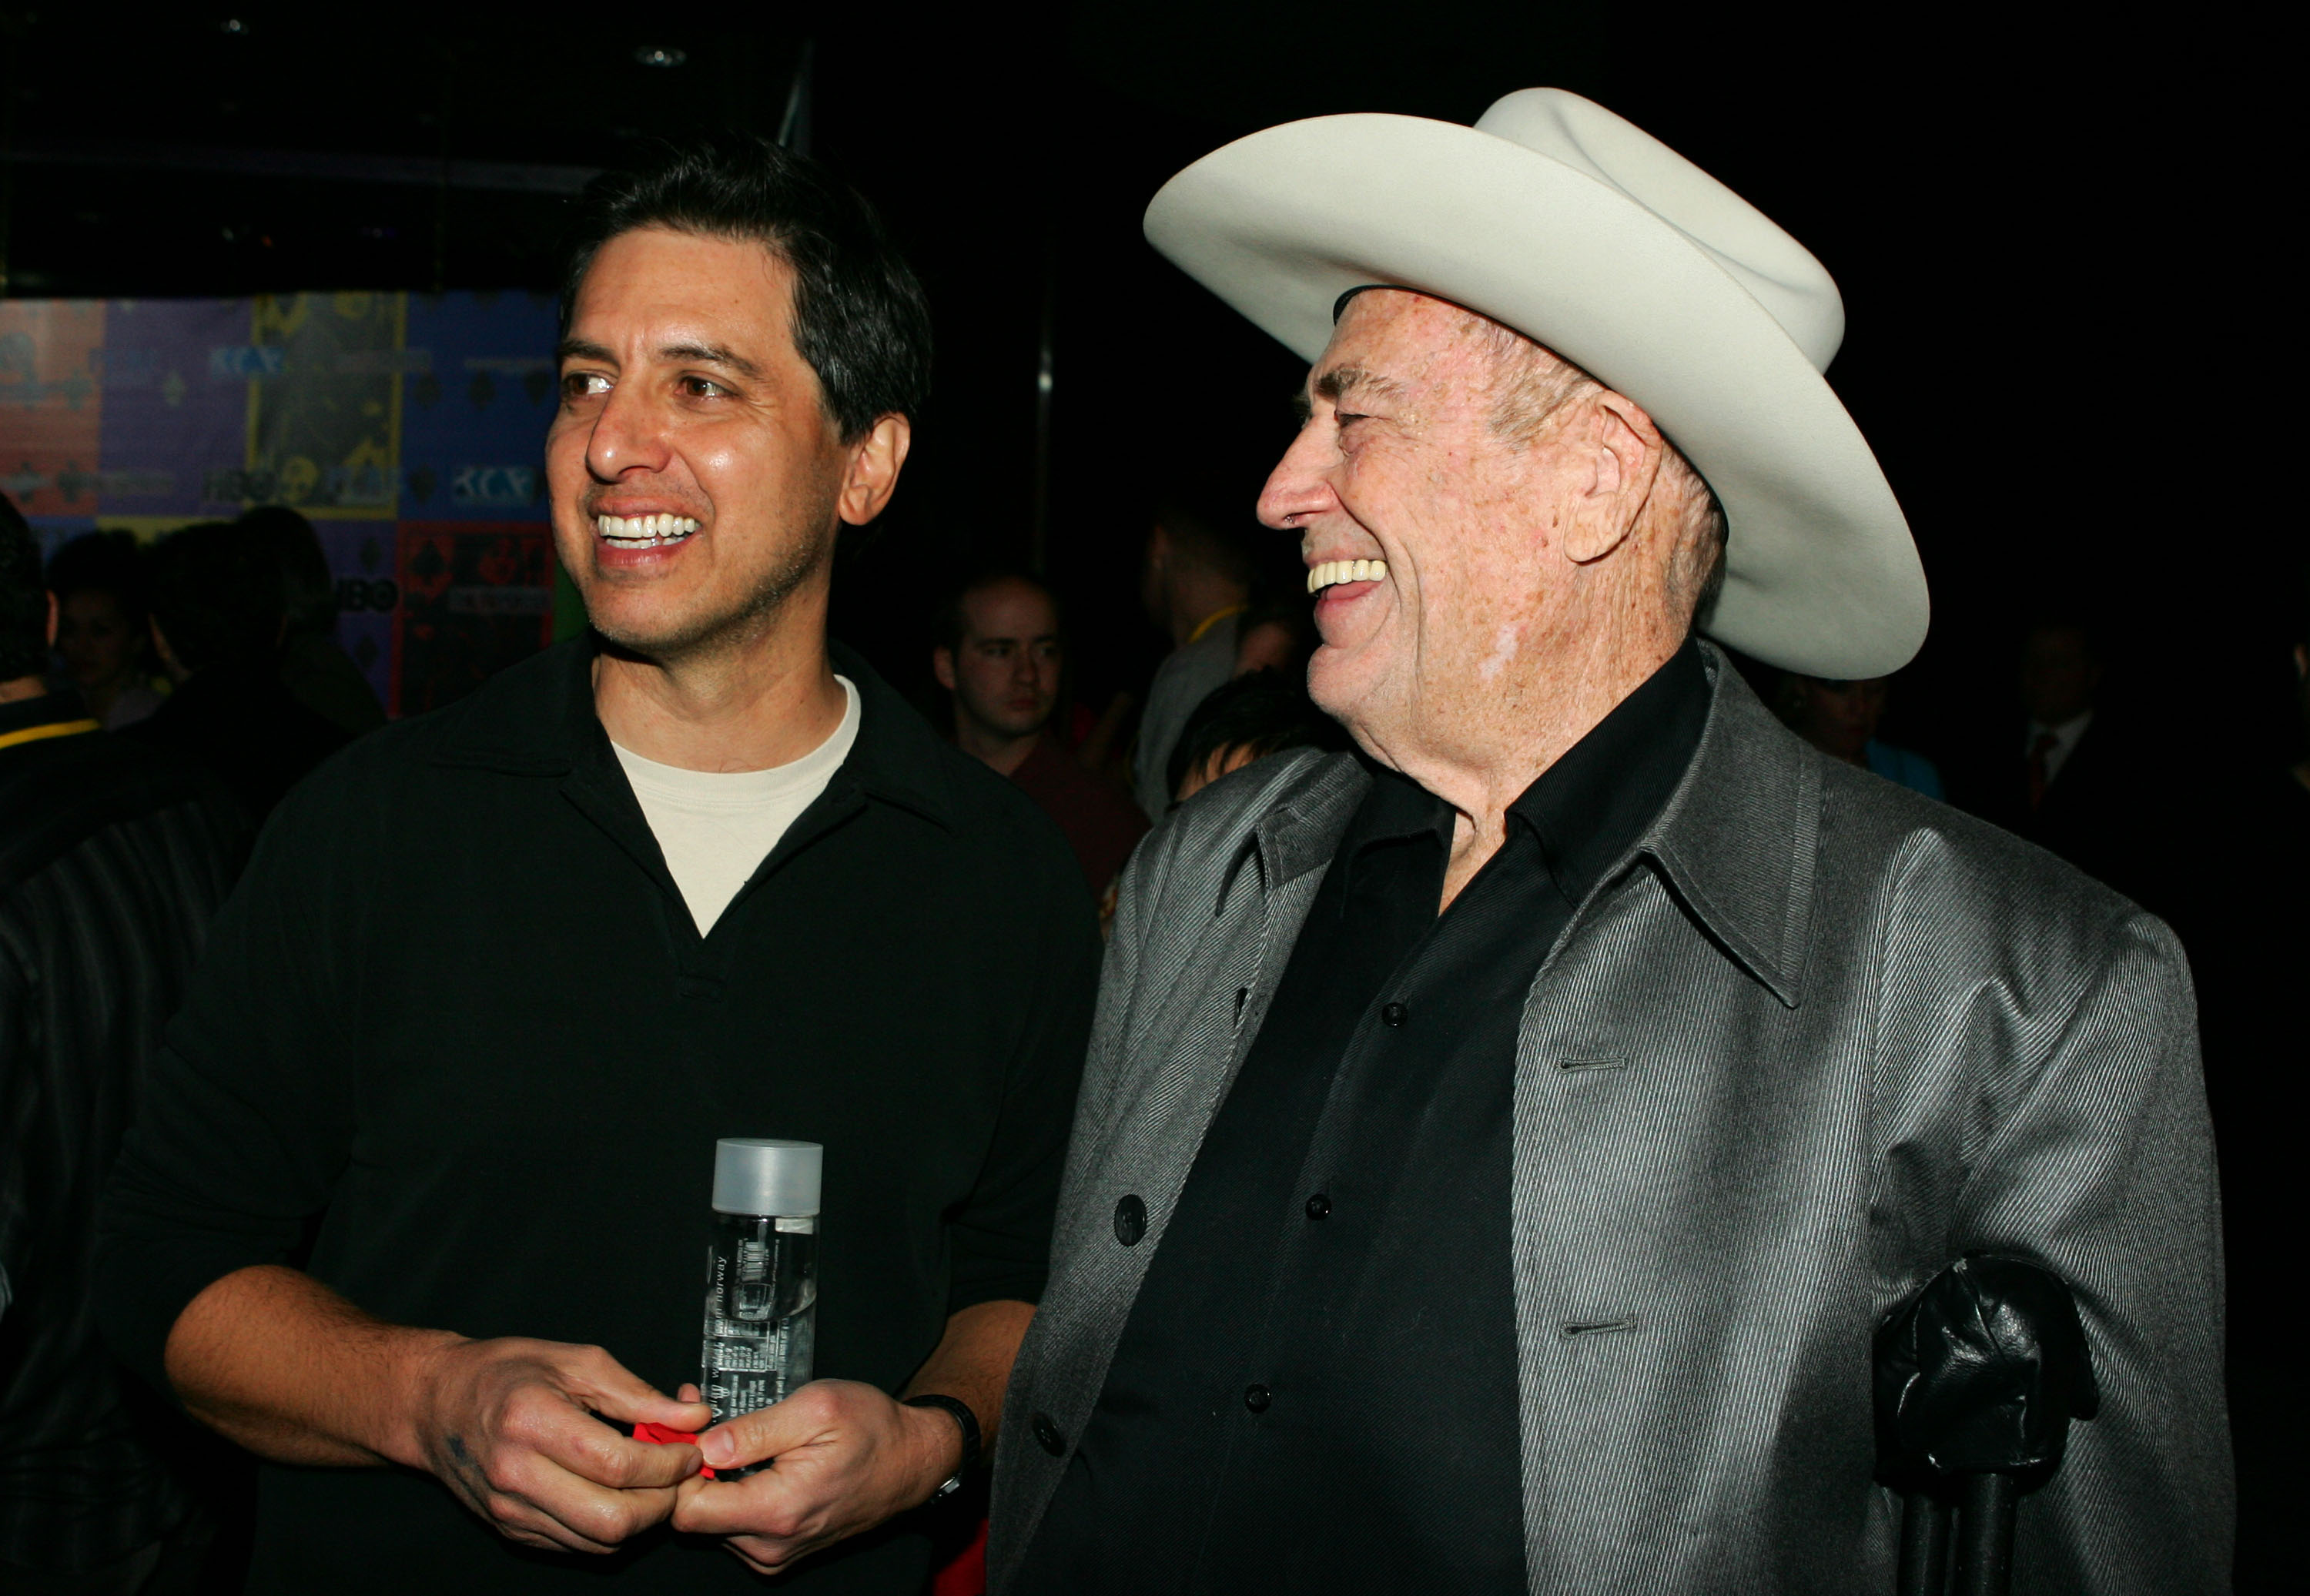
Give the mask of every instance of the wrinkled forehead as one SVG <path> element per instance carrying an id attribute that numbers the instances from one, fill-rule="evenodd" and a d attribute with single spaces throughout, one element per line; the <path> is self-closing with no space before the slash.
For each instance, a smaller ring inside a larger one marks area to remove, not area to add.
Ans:
<path id="1" fill-rule="evenodd" d="M 1339 302 L 1331 339 L 1308 372 L 1308 395 L 1338 403 L 1350 392 L 1377 393 L 1402 398 L 1416 388 L 1459 375 L 1475 375 L 1489 369 L 1487 334 L 1506 334 L 1507 330 L 1458 304 L 1411 289 L 1377 285 L 1350 291 Z"/>

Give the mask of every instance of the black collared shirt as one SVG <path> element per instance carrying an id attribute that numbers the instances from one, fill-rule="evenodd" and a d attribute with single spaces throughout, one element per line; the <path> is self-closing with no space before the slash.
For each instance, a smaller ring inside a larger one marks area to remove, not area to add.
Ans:
<path id="1" fill-rule="evenodd" d="M 1510 1229 L 1513 1096 L 1518 1031 L 1533 977 L 1576 907 L 1656 817 L 1689 765 L 1706 717 L 1709 689 L 1697 648 L 1689 644 L 1517 798 L 1501 848 L 1439 915 L 1455 817 L 1449 806 L 1402 776 L 1381 770 L 1342 838 L 1256 1040 L 1210 1131 L 1121 1338 L 1101 1398 L 1029 1553 L 1020 1593 L 1521 1592 L 1524 1590 Z"/>
<path id="2" fill-rule="evenodd" d="M 836 655 L 862 697 L 858 737 L 836 775 L 702 938 L 594 711 L 590 647 L 572 642 L 508 670 L 451 708 L 371 733 L 320 768 L 274 811 L 175 1025 L 110 1191 L 100 1291 L 108 1331 L 125 1359 L 157 1382 L 167 1332 L 190 1297 L 231 1269 L 281 1259 L 309 1216 L 321 1216 L 310 1272 L 387 1322 L 597 1345 L 664 1392 L 697 1377 L 714 1145 L 719 1136 L 778 1136 L 825 1144 L 816 1373 L 896 1389 L 923 1362 L 957 1308 L 1040 1296 L 1060 1165 L 1089 1027 L 1099 941 L 1080 872 L 1055 828 L 1010 783 L 945 743 L 861 661 Z M 409 1470 L 265 1468 L 252 1592 L 522 1592 L 760 1590 L 760 1579 L 714 1544 L 653 1531 L 611 1558 L 530 1553 L 500 1538 L 430 1478 Z M 831 1549 L 779 1582 L 797 1592 L 914 1592 L 928 1574 L 927 1540 L 905 1522 Z"/>

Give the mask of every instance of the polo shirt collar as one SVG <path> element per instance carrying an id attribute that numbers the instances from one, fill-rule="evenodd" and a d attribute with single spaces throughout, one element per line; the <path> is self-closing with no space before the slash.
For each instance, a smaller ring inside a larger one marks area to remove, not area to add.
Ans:
<path id="1" fill-rule="evenodd" d="M 606 775 L 616 770 L 615 758 L 594 703 L 593 664 L 599 653 L 599 640 L 590 629 L 508 670 L 449 713 L 457 721 L 435 757 L 441 763 L 529 776 Z M 855 684 L 862 702 L 858 736 L 833 783 L 912 812 L 952 831 L 960 823 L 952 778 L 932 728 L 854 651 L 838 642 L 829 642 L 833 668 Z"/>

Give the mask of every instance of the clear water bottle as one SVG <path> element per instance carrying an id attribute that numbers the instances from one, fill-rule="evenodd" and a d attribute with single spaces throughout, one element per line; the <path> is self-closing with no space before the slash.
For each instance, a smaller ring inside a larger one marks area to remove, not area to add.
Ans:
<path id="1" fill-rule="evenodd" d="M 716 1424 L 770 1405 L 812 1379 L 816 1292 L 816 1239 L 824 1149 L 815 1142 L 730 1137 L 716 1143 L 704 1321 L 701 1388 Z M 743 1469 L 724 1471 L 734 1477 L 752 1471 Z"/>

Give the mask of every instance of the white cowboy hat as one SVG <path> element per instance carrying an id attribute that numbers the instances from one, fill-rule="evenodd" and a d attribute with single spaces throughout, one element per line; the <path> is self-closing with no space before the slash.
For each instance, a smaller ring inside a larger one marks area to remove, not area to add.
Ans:
<path id="1" fill-rule="evenodd" d="M 1767 218 L 1683 157 L 1613 113 L 1566 91 L 1533 88 L 1502 98 L 1472 126 L 1388 114 L 1337 115 L 1272 127 L 1228 144 L 1175 176 L 1151 201 L 1143 227 L 1159 251 L 1310 362 L 1327 344 L 1336 303 L 1348 290 L 1377 283 L 1414 289 L 1478 311 L 1544 344 L 1642 405 L 1715 491 L 1727 516 L 1726 582 L 1706 629 L 1754 658 L 1812 675 L 1846 679 L 1887 674 L 1913 657 L 1926 633 L 1929 598 L 1905 517 L 1869 447 L 1822 376 L 1844 335 L 1842 299 L 1821 264 Z"/>

